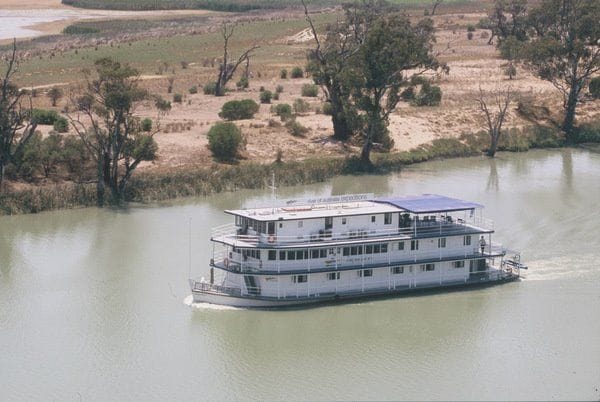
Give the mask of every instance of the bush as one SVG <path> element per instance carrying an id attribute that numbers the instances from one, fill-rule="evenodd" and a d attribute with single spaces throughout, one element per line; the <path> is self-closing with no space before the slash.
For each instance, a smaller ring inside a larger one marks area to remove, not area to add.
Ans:
<path id="1" fill-rule="evenodd" d="M 575 143 L 600 143 L 600 122 L 597 121 L 592 123 L 586 123 L 582 124 L 574 129 L 574 135 L 573 135 Z"/>
<path id="2" fill-rule="evenodd" d="M 311 84 L 303 84 L 301 92 L 302 96 L 307 97 L 316 97 L 318 96 L 319 88 L 317 85 Z"/>
<path id="3" fill-rule="evenodd" d="M 330 102 L 325 102 L 322 106 L 322 113 L 326 115 L 330 115 L 330 117 L 333 113 L 333 108 Z"/>
<path id="4" fill-rule="evenodd" d="M 303 72 L 302 68 L 298 67 L 294 67 L 291 71 L 291 78 L 303 78 L 304 75 Z"/>
<path id="5" fill-rule="evenodd" d="M 59 114 L 53 110 L 37 109 L 33 109 L 31 112 L 31 121 L 35 121 L 37 124 L 44 125 L 53 125 L 58 118 L 59 118 Z"/>
<path id="6" fill-rule="evenodd" d="M 142 131 L 146 132 L 150 132 L 152 130 L 153 124 L 152 120 L 149 118 L 144 118 L 141 122 L 141 127 Z"/>
<path id="7" fill-rule="evenodd" d="M 274 93 L 273 94 L 272 100 L 279 100 L 279 96 L 280 94 L 276 92 Z"/>
<path id="8" fill-rule="evenodd" d="M 181 94 L 177 93 L 176 92 L 173 96 L 173 102 L 177 103 L 181 103 L 183 99 L 183 96 Z"/>
<path id="9" fill-rule="evenodd" d="M 264 104 L 270 104 L 273 97 L 273 95 L 271 91 L 265 90 L 260 93 L 260 102 Z"/>
<path id="10" fill-rule="evenodd" d="M 280 78 L 283 79 L 287 79 L 287 73 L 288 73 L 286 69 L 282 69 L 280 72 Z"/>
<path id="11" fill-rule="evenodd" d="M 413 86 L 409 86 L 411 87 L 408 87 L 401 92 L 400 97 L 405 101 L 410 101 L 414 100 L 416 96 L 415 92 L 415 88 Z"/>
<path id="12" fill-rule="evenodd" d="M 468 32 L 467 34 L 467 38 L 468 40 L 472 40 L 474 35 L 473 32 Z"/>
<path id="13" fill-rule="evenodd" d="M 249 87 L 249 81 L 247 77 L 241 77 L 239 81 L 236 83 L 236 87 L 239 89 L 245 89 Z"/>
<path id="14" fill-rule="evenodd" d="M 594 99 L 600 99 L 600 76 L 599 76 L 592 79 L 589 84 L 589 89 L 590 93 Z"/>
<path id="15" fill-rule="evenodd" d="M 284 87 L 281 85 L 277 85 L 275 91 L 277 93 L 282 93 L 284 91 Z"/>
<path id="16" fill-rule="evenodd" d="M 189 65 L 188 61 L 184 60 L 183 60 L 179 63 L 181 64 L 181 68 L 183 69 L 187 69 Z"/>
<path id="17" fill-rule="evenodd" d="M 221 112 L 219 112 L 219 117 L 223 118 L 223 119 L 232 121 L 235 120 L 250 119 L 257 113 L 259 109 L 259 105 L 251 99 L 246 99 L 242 100 L 235 100 L 226 102 L 222 107 Z"/>
<path id="18" fill-rule="evenodd" d="M 301 114 L 308 113 L 310 110 L 310 106 L 307 102 L 302 99 L 299 98 L 294 101 L 293 108 L 295 113 L 297 114 Z"/>
<path id="19" fill-rule="evenodd" d="M 476 28 L 474 25 L 470 24 L 468 25 L 467 26 L 467 31 L 470 32 L 475 32 Z"/>
<path id="20" fill-rule="evenodd" d="M 292 117 L 292 107 L 288 104 L 283 103 L 277 105 L 272 108 L 272 111 L 281 118 L 282 122 Z"/>
<path id="21" fill-rule="evenodd" d="M 211 82 L 204 85 L 203 89 L 203 93 L 206 95 L 215 95 L 216 89 L 216 82 Z"/>
<path id="22" fill-rule="evenodd" d="M 69 25 L 63 29 L 62 33 L 68 35 L 85 35 L 98 33 L 101 31 L 100 30 L 96 28 L 77 25 Z"/>
<path id="23" fill-rule="evenodd" d="M 59 116 L 55 121 L 53 125 L 53 129 L 57 132 L 60 133 L 64 133 L 68 131 L 69 125 L 68 121 L 65 117 L 61 116 Z"/>
<path id="24" fill-rule="evenodd" d="M 209 148 L 216 158 L 222 160 L 231 160 L 235 158 L 242 143 L 242 138 L 241 131 L 235 124 L 228 122 L 223 123 L 217 123 L 211 127 L 208 133 Z"/>
<path id="25" fill-rule="evenodd" d="M 160 97 L 156 97 L 155 102 L 155 107 L 161 111 L 163 111 L 165 112 L 170 110 L 171 108 L 171 102 L 164 99 L 165 98 Z"/>
<path id="26" fill-rule="evenodd" d="M 292 120 L 288 120 L 288 121 L 285 125 L 288 130 L 288 132 L 294 136 L 302 136 L 307 133 L 309 129 L 305 127 L 298 122 L 294 119 L 290 119 Z"/>
<path id="27" fill-rule="evenodd" d="M 188 91 L 191 94 L 196 94 L 198 93 L 198 89 L 197 86 L 193 85 L 195 86 L 190 87 Z"/>
<path id="28" fill-rule="evenodd" d="M 419 106 L 437 106 L 441 103 L 442 93 L 440 86 L 433 86 L 427 82 L 422 85 L 418 96 L 413 102 L 414 105 Z"/>

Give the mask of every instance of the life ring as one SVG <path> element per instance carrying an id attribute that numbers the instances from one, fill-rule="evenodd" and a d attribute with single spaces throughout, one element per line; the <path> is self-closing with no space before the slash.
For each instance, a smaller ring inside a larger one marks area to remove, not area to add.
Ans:
<path id="1" fill-rule="evenodd" d="M 275 236 L 271 235 L 268 238 L 268 242 L 270 243 L 274 243 L 275 241 Z"/>
<path id="2" fill-rule="evenodd" d="M 226 268 L 229 267 L 229 259 L 227 258 L 225 258 L 223 262 L 224 262 L 224 265 Z"/>

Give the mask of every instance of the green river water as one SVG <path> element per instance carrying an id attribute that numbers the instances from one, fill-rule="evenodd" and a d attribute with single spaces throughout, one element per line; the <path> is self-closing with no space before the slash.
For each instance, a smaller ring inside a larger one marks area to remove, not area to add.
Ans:
<path id="1" fill-rule="evenodd" d="M 429 293 L 413 296 L 289 310 L 261 311 L 190 305 L 187 279 L 191 254 L 193 276 L 208 275 L 210 228 L 232 221 L 223 209 L 269 205 L 269 191 L 242 191 L 156 205 L 132 206 L 126 209 L 79 209 L 22 216 L 0 217 L 0 401 L 40 400 L 141 400 L 148 401 L 237 400 L 444 399 L 473 400 L 524 399 L 529 400 L 600 399 L 600 154 L 584 150 L 566 149 L 501 155 L 494 160 L 479 157 L 424 163 L 389 176 L 350 176 L 315 185 L 278 189 L 278 198 L 372 192 L 378 195 L 436 193 L 480 202 L 486 206 L 485 216 L 495 220 L 496 240 L 521 251 L 530 268 L 521 281 L 475 290 Z M 188 246 L 188 222 L 192 218 L 192 251 Z"/>

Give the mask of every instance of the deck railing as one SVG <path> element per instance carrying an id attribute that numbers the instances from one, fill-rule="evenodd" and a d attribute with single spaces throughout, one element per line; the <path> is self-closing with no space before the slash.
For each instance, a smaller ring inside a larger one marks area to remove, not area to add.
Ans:
<path id="1" fill-rule="evenodd" d="M 357 229 L 334 233 L 323 229 L 316 232 L 290 236 L 280 236 L 261 233 L 257 233 L 251 230 L 244 231 L 233 223 L 214 228 L 212 232 L 212 239 L 233 243 L 238 242 L 257 245 L 283 245 L 326 242 L 331 241 L 393 237 L 417 238 L 436 235 L 445 236 L 458 235 L 476 230 L 493 230 L 494 225 L 492 220 L 474 216 L 466 219 L 438 220 L 424 220 L 412 221 L 410 226 L 381 229 Z"/>

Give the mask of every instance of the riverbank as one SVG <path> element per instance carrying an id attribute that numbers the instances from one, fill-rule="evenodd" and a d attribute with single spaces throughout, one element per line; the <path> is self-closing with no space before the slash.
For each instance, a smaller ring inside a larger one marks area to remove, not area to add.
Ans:
<path id="1" fill-rule="evenodd" d="M 268 187 L 274 173 L 277 186 L 293 186 L 322 182 L 340 175 L 385 174 L 400 170 L 406 166 L 435 159 L 456 158 L 483 155 L 487 140 L 485 132 L 465 135 L 458 139 L 437 139 L 408 151 L 373 155 L 374 168 L 365 170 L 357 156 L 323 158 L 265 164 L 244 162 L 234 165 L 213 164 L 209 167 L 186 166 L 172 169 L 150 169 L 136 173 L 132 178 L 125 197 L 127 202 L 148 203 L 185 197 L 204 196 L 216 193 L 234 191 L 241 189 L 262 189 Z M 63 183 L 13 191 L 0 195 L 0 215 L 35 213 L 50 210 L 94 206 L 97 200 L 94 183 Z M 559 131 L 537 126 L 533 126 L 519 131 L 511 130 L 503 138 L 500 145 L 500 151 L 520 152 L 535 148 L 554 148 L 564 146 L 564 139 Z M 588 136 L 588 140 L 600 141 L 600 129 L 594 137 Z"/>

